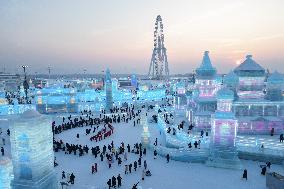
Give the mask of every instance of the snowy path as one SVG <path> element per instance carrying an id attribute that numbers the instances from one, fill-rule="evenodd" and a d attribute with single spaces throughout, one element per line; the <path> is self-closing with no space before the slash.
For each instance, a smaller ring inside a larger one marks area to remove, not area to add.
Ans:
<path id="1" fill-rule="evenodd" d="M 106 181 L 114 175 L 116 176 L 120 173 L 123 178 L 123 188 L 129 189 L 135 183 L 140 181 L 139 186 L 146 189 L 164 189 L 185 188 L 204 189 L 202 188 L 219 189 L 225 188 L 228 189 L 266 189 L 265 184 L 265 177 L 260 175 L 260 162 L 246 161 L 242 161 L 245 168 L 248 169 L 248 181 L 241 180 L 242 171 L 231 170 L 208 167 L 203 164 L 194 164 L 172 161 L 167 165 L 165 158 L 159 157 L 154 161 L 152 152 L 148 151 L 146 159 L 149 167 L 152 173 L 152 177 L 146 177 L 145 181 L 141 182 L 141 176 L 142 168 L 138 169 L 138 171 L 126 176 L 123 173 L 125 163 L 132 163 L 139 158 L 133 154 L 129 155 L 128 161 L 123 163 L 122 167 L 118 167 L 116 161 L 111 169 L 109 169 L 106 162 L 101 162 L 99 158 L 96 159 L 90 155 L 79 157 L 72 155 L 66 155 L 61 152 L 56 154 L 59 165 L 56 169 L 58 173 L 58 177 L 60 180 L 61 171 L 74 172 L 76 178 L 75 185 L 69 188 L 87 188 L 102 189 L 106 187 Z M 133 144 L 136 142 L 140 142 L 140 135 L 143 127 L 134 127 L 130 124 L 115 124 L 115 133 L 109 138 L 98 143 L 101 146 L 108 144 L 113 140 L 116 147 L 123 141 L 127 144 Z M 77 129 L 70 130 L 56 136 L 57 139 L 61 138 L 69 142 L 92 145 L 97 145 L 88 141 L 88 137 L 83 136 L 86 128 L 75 128 Z M 159 132 L 150 123 L 149 127 L 153 138 L 157 136 L 159 138 Z M 96 162 L 98 163 L 98 173 L 94 175 L 91 174 L 91 164 Z M 278 165 L 273 165 L 271 169 L 284 174 L 284 171 L 282 167 Z M 75 136 L 78 132 L 81 138 L 77 141 Z"/>
<path id="2" fill-rule="evenodd" d="M 223 169 L 208 167 L 203 164 L 195 163 L 188 163 L 173 161 L 167 164 L 165 158 L 159 157 L 154 161 L 152 152 L 148 151 L 146 157 L 149 169 L 150 169 L 153 175 L 150 177 L 146 177 L 145 181 L 141 182 L 141 176 L 142 168 L 139 168 L 137 172 L 127 175 L 122 174 L 124 170 L 124 163 L 132 163 L 139 158 L 136 155 L 132 154 L 128 156 L 128 161 L 123 163 L 121 167 L 118 166 L 116 161 L 110 170 L 106 162 L 101 162 L 99 158 L 95 159 L 91 154 L 80 157 L 72 155 L 66 155 L 61 152 L 55 153 L 59 165 L 55 168 L 58 176 L 58 180 L 61 181 L 61 171 L 72 172 L 75 174 L 75 185 L 67 188 L 74 189 L 102 189 L 106 188 L 106 181 L 114 175 L 117 176 L 119 172 L 123 178 L 122 185 L 122 189 L 130 189 L 133 184 L 140 181 L 139 186 L 144 189 L 188 189 L 186 188 L 198 189 L 266 189 L 265 184 L 265 177 L 260 175 L 260 170 L 259 165 L 264 163 L 249 161 L 242 161 L 243 165 L 248 171 L 248 181 L 241 180 L 242 171 Z M 116 147 L 122 142 L 133 144 L 136 142 L 140 142 L 140 137 L 142 129 L 141 125 L 133 128 L 132 124 L 114 124 L 115 132 L 111 137 L 97 143 L 89 141 L 89 136 L 85 136 L 85 130 L 87 127 L 72 129 L 55 136 L 57 140 L 61 138 L 66 142 L 79 143 L 91 146 L 108 144 L 113 140 Z M 159 132 L 153 124 L 149 124 L 149 128 L 152 135 L 152 138 L 159 137 Z M 283 175 L 284 175 L 284 169 L 279 165 L 272 165 L 272 171 L 276 171 Z M 96 162 L 98 163 L 98 173 L 91 175 L 91 164 Z M 5 133 L 6 126 L 1 125 L 7 142 L 8 138 Z M 9 155 L 9 145 L 5 145 L 5 150 Z M 77 141 L 75 136 L 78 132 L 81 138 Z"/>

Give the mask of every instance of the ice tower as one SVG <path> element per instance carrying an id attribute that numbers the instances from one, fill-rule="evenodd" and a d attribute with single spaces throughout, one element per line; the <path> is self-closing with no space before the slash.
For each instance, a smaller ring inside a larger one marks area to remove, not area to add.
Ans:
<path id="1" fill-rule="evenodd" d="M 194 116 L 194 121 L 196 128 L 201 130 L 204 129 L 208 129 L 210 128 L 211 118 L 211 114 L 215 113 L 216 105 L 216 99 L 215 97 L 217 89 L 216 78 L 216 70 L 212 65 L 209 56 L 209 51 L 205 51 L 204 54 L 202 62 L 199 68 L 196 69 L 196 85 L 198 92 L 198 96 L 196 96 L 196 102 L 197 106 L 196 107 L 197 109 Z"/>
<path id="2" fill-rule="evenodd" d="M 244 99 L 259 99 L 264 97 L 264 93 L 263 93 L 265 86 L 264 82 L 265 80 L 265 71 L 263 67 L 262 67 L 258 64 L 252 59 L 252 55 L 247 55 L 245 61 L 236 68 L 235 68 L 234 72 L 238 75 L 239 79 L 238 87 L 238 91 L 237 91 L 239 98 Z"/>
<path id="3" fill-rule="evenodd" d="M 143 127 L 142 135 L 141 138 L 141 142 L 144 147 L 147 147 L 150 143 L 150 135 L 148 125 L 146 113 L 145 109 L 143 108 L 141 113 L 142 117 L 141 115 L 141 120 L 140 122 Z"/>
<path id="4" fill-rule="evenodd" d="M 106 101 L 105 109 L 108 113 L 109 112 L 111 111 L 109 110 L 113 108 L 113 103 L 112 88 L 112 83 L 110 71 L 109 69 L 106 70 L 105 81 L 105 85 Z"/>
<path id="5" fill-rule="evenodd" d="M 138 88 L 138 83 L 136 75 L 132 75 L 131 78 L 131 86 L 136 89 Z"/>
<path id="6" fill-rule="evenodd" d="M 236 139 L 238 123 L 232 111 L 232 102 L 234 98 L 234 92 L 226 88 L 222 88 L 224 89 L 219 90 L 217 94 L 217 108 L 216 112 L 212 116 L 211 133 L 210 152 L 207 164 L 209 166 L 226 168 L 241 169 L 241 164 L 238 158 L 238 153 L 236 147 Z"/>
<path id="7" fill-rule="evenodd" d="M 34 110 L 27 110 L 10 124 L 11 137 L 10 135 L 12 159 L 14 174 L 14 179 L 12 182 L 12 189 L 57 189 L 57 180 L 54 168 L 53 138 L 50 123 L 51 125 L 51 120 L 46 116 L 40 114 Z"/>

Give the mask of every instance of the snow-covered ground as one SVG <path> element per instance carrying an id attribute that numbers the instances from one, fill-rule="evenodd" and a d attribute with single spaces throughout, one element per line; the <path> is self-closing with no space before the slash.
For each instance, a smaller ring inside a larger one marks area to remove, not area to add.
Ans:
<path id="1" fill-rule="evenodd" d="M 232 170 L 208 167 L 203 164 L 197 164 L 172 161 L 166 164 L 166 159 L 162 157 L 153 158 L 153 152 L 147 150 L 147 155 L 142 158 L 147 160 L 148 167 L 152 173 L 152 177 L 146 177 L 144 181 L 141 181 L 142 167 L 130 174 L 124 176 L 124 165 L 132 163 L 138 160 L 138 156 L 134 154 L 129 154 L 128 160 L 119 167 L 115 161 L 110 170 L 106 161 L 101 162 L 99 156 L 96 160 L 90 153 L 81 157 L 70 154 L 67 155 L 62 152 L 55 153 L 56 159 L 59 165 L 55 168 L 58 176 L 58 180 L 61 181 L 61 172 L 64 171 L 67 173 L 73 172 L 76 176 L 74 185 L 67 188 L 80 189 L 100 189 L 107 188 L 107 180 L 113 176 L 116 176 L 120 173 L 122 177 L 122 188 L 129 189 L 134 184 L 138 182 L 141 189 L 173 189 L 178 188 L 209 189 L 266 189 L 265 182 L 265 176 L 260 175 L 260 168 L 261 162 L 247 161 L 242 161 L 243 165 L 248 171 L 248 180 L 246 181 L 241 179 L 242 174 L 242 170 Z M 96 143 L 89 140 L 90 135 L 85 137 L 85 131 L 86 127 L 69 130 L 55 136 L 56 140 L 62 139 L 64 142 L 68 142 L 76 144 L 88 145 L 90 147 L 98 145 L 102 148 L 103 144 L 110 144 L 112 140 L 117 148 L 123 141 L 127 146 L 128 142 L 133 148 L 133 144 L 140 141 L 142 129 L 140 125 L 133 127 L 132 122 L 128 124 L 121 123 L 119 124 L 114 124 L 115 130 L 113 135 L 106 139 Z M 154 124 L 149 124 L 150 133 L 154 137 L 159 137 L 159 133 Z M 284 169 L 279 165 L 272 165 L 271 171 L 275 171 L 283 175 Z M 98 172 L 93 175 L 91 173 L 91 165 L 98 162 Z M 5 144 L 5 150 L 10 157 L 9 144 Z M 3 123 L 2 125 L 3 135 L 8 140 Z M 80 139 L 76 138 L 76 133 L 80 133 Z"/>

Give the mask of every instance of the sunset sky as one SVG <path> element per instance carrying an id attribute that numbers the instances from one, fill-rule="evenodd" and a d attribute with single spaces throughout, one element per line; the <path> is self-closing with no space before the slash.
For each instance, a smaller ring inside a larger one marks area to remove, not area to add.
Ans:
<path id="1" fill-rule="evenodd" d="M 284 0 L 278 0 L 166 0 L 0 0 L 0 72 L 5 67 L 8 72 L 21 72 L 21 64 L 29 65 L 28 73 L 46 73 L 49 65 L 52 69 L 52 73 L 83 73 L 84 69 L 88 69 L 87 73 L 99 73 L 108 66 L 113 73 L 135 73 L 144 74 L 148 71 L 153 45 L 153 32 L 155 19 L 158 14 L 162 15 L 165 35 L 165 44 L 167 49 L 170 73 L 189 73 L 200 64 L 204 51 L 209 50 L 212 63 L 217 67 L 219 73 L 226 73 L 242 61 L 247 54 L 252 54 L 254 59 L 264 67 L 272 71 L 277 70 L 284 72 Z"/>

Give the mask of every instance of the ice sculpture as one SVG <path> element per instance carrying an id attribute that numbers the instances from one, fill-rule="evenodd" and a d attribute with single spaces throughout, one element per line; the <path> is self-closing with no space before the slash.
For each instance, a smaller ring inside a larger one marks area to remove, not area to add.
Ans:
<path id="1" fill-rule="evenodd" d="M 195 128 L 198 130 L 210 129 L 211 115 L 215 112 L 216 102 L 215 95 L 216 97 L 216 92 L 218 88 L 216 80 L 216 75 L 217 69 L 212 66 L 211 61 L 209 55 L 209 51 L 205 51 L 204 54 L 202 62 L 199 68 L 196 69 L 196 87 L 198 91 L 198 96 L 195 100 L 197 105 L 194 117 Z"/>
<path id="2" fill-rule="evenodd" d="M 108 113 L 109 112 L 111 111 L 109 110 L 113 108 L 113 103 L 112 88 L 112 83 L 110 71 L 109 69 L 106 70 L 105 81 L 105 86 L 106 100 L 106 104 L 105 109 Z"/>
<path id="3" fill-rule="evenodd" d="M 131 78 L 131 86 L 135 88 L 136 90 L 138 87 L 138 83 L 136 75 L 132 75 Z"/>
<path id="4" fill-rule="evenodd" d="M 217 94 L 217 108 L 216 113 L 212 115 L 211 134 L 210 150 L 209 157 L 207 163 L 208 166 L 227 168 L 240 169 L 241 165 L 240 161 L 238 158 L 238 153 L 236 147 L 236 139 L 238 122 L 231 110 L 232 106 L 232 102 L 234 98 L 234 92 L 226 88 L 222 88 L 224 89 L 219 90 Z"/>
<path id="5" fill-rule="evenodd" d="M 145 147 L 149 146 L 150 142 L 150 135 L 148 125 L 146 113 L 145 109 L 143 107 L 141 114 L 141 118 L 140 123 L 143 127 L 142 135 L 141 138 L 141 142 L 144 147 Z"/>
<path id="6" fill-rule="evenodd" d="M 10 126 L 11 136 L 10 135 L 11 146 L 11 150 L 14 174 L 14 179 L 12 182 L 12 187 L 15 189 L 57 189 L 57 182 L 56 175 L 54 169 L 54 164 L 53 141 L 52 131 L 50 126 L 51 120 L 46 116 L 40 114 L 34 110 L 27 110 L 17 118 L 13 120 Z"/>
<path id="7" fill-rule="evenodd" d="M 11 160 L 7 157 L 4 156 L 0 158 L 0 188 L 3 189 L 11 189 L 11 182 L 13 178 L 13 169 Z"/>

